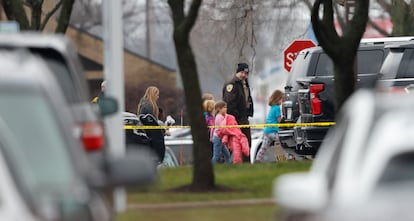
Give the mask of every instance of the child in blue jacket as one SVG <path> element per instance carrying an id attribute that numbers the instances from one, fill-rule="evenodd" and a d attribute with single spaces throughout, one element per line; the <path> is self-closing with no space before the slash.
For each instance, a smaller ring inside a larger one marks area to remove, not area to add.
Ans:
<path id="1" fill-rule="evenodd" d="M 271 95 L 269 99 L 268 106 L 269 104 L 270 108 L 266 121 L 266 124 L 278 124 L 281 120 L 281 108 L 280 106 L 282 102 L 283 98 L 283 92 L 279 90 L 275 90 Z M 265 127 L 264 130 L 264 134 L 262 146 L 256 156 L 256 161 L 262 161 L 265 153 L 272 143 L 279 140 L 279 138 L 278 133 L 279 129 L 276 125 L 271 127 Z"/>

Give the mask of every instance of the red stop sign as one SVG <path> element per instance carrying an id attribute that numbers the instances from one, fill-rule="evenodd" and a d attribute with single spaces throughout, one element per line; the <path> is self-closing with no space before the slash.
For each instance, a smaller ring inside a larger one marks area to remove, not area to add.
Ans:
<path id="1" fill-rule="evenodd" d="M 294 40 L 284 51 L 284 67 L 289 73 L 291 69 L 291 66 L 296 57 L 297 53 L 306 48 L 308 48 L 316 46 L 314 42 L 311 40 Z"/>

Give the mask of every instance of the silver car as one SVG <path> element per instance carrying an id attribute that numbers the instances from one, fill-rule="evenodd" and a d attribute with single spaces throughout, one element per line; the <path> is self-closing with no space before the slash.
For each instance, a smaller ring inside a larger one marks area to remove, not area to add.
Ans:
<path id="1" fill-rule="evenodd" d="M 380 189 L 393 186 L 397 183 L 414 183 L 414 177 L 414 96 L 407 94 L 377 93 L 366 90 L 361 90 L 353 94 L 342 108 L 336 124 L 329 132 L 318 153 L 309 172 L 305 173 L 286 174 L 276 179 L 274 186 L 275 201 L 283 208 L 289 220 L 309 220 L 308 217 L 319 216 L 327 211 L 351 207 L 358 202 L 369 204 Z"/>
<path id="2" fill-rule="evenodd" d="M 105 166 L 106 170 L 104 175 L 91 163 L 82 148 L 80 141 L 73 133 L 72 128 L 76 123 L 57 83 L 50 70 L 42 60 L 34 56 L 26 50 L 19 50 L 0 51 L 0 177 L 0 211 L 0 220 L 27 220 L 22 217 L 29 216 L 41 220 L 113 220 L 112 207 L 103 199 L 101 189 L 112 188 L 119 185 L 141 185 L 150 183 L 156 178 L 156 165 L 145 155 L 141 153 L 129 153 L 124 159 L 113 159 L 106 161 Z"/>
<path id="3" fill-rule="evenodd" d="M 105 152 L 109 147 L 105 141 L 105 131 L 99 114 L 89 100 L 89 91 L 84 72 L 75 47 L 70 40 L 70 39 L 60 34 L 50 34 L 35 32 L 21 32 L 23 33 L 6 34 L 0 35 L 0 51 L 6 52 L 10 50 L 21 49 L 26 49 L 28 53 L 38 56 L 47 66 L 53 75 L 62 93 L 71 114 L 77 124 L 72 125 L 75 135 L 82 143 L 84 148 L 89 154 L 92 160 L 101 165 L 106 157 Z"/>

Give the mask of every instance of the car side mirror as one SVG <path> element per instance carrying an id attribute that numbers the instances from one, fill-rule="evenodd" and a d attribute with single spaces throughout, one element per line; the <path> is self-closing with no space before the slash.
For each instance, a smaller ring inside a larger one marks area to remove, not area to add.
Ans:
<path id="1" fill-rule="evenodd" d="M 314 212 L 322 209 L 326 206 L 328 194 L 327 191 L 327 186 L 324 177 L 309 173 L 293 173 L 284 175 L 283 175 L 276 179 L 273 186 L 273 193 L 276 204 L 280 206 L 289 211 L 302 212 Z"/>
<path id="2" fill-rule="evenodd" d="M 157 176 L 157 166 L 156 157 L 149 151 L 144 150 L 129 150 L 127 154 L 123 157 L 118 159 L 109 160 L 106 167 L 108 172 L 107 176 L 108 178 L 108 183 L 111 187 L 122 186 L 144 186 L 152 183 L 156 180 Z"/>
<path id="3" fill-rule="evenodd" d="M 105 96 L 101 96 L 98 101 L 99 112 L 101 116 L 107 116 L 115 113 L 118 109 L 118 103 L 116 99 L 112 97 Z"/>

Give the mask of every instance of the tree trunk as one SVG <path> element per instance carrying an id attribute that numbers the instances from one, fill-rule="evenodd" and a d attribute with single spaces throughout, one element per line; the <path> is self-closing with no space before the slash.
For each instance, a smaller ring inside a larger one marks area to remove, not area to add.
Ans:
<path id="1" fill-rule="evenodd" d="M 64 0 L 62 6 L 58 20 L 58 24 L 55 31 L 57 33 L 65 33 L 69 24 L 74 2 L 74 0 Z"/>
<path id="2" fill-rule="evenodd" d="M 30 29 L 35 30 L 40 30 L 41 25 L 42 11 L 42 2 L 38 1 L 31 1 L 30 3 L 31 13 L 31 25 Z"/>
<path id="3" fill-rule="evenodd" d="M 413 23 L 414 17 L 414 2 L 406 3 L 405 1 L 399 0 L 394 0 L 391 2 L 392 6 L 391 5 L 390 10 L 391 20 L 393 24 L 393 29 L 392 34 L 393 36 L 397 36 L 414 35 L 414 21 Z"/>
<path id="4" fill-rule="evenodd" d="M 211 146 L 208 137 L 206 122 L 203 116 L 203 111 L 201 101 L 201 94 L 200 87 L 195 59 L 190 43 L 189 38 L 190 32 L 197 18 L 198 11 L 201 4 L 201 0 L 193 0 L 187 16 L 184 15 L 184 0 L 168 0 L 168 3 L 171 9 L 174 23 L 174 39 L 177 57 L 184 88 L 187 111 L 190 119 L 191 131 L 193 139 L 193 155 L 194 159 L 193 168 L 193 178 L 191 186 L 191 191 L 201 191 L 214 189 L 215 185 L 213 167 L 211 161 Z"/>
<path id="5" fill-rule="evenodd" d="M 21 0 L 2 0 L 1 2 L 6 15 L 9 21 L 10 20 L 14 20 L 18 22 L 21 30 L 27 30 L 30 28 L 29 23 L 29 21 L 23 7 L 23 1 Z"/>
<path id="6" fill-rule="evenodd" d="M 70 21 L 74 0 L 62 0 L 58 1 L 53 9 L 45 15 L 42 15 L 43 1 L 26 1 L 27 5 L 30 9 L 30 13 L 31 17 L 30 22 L 29 20 L 24 7 L 24 1 L 20 0 L 2 0 L 0 2 L 2 5 L 8 20 L 13 20 L 18 22 L 21 30 L 29 30 L 42 31 L 53 14 L 60 8 L 60 15 L 58 20 L 58 24 L 55 32 L 60 33 L 65 33 Z"/>
<path id="7" fill-rule="evenodd" d="M 334 84 L 335 92 L 335 107 L 336 111 L 339 110 L 342 105 L 346 100 L 349 96 L 350 94 L 354 93 L 356 80 L 354 72 L 355 68 L 354 65 L 355 61 L 356 60 L 352 59 L 353 61 L 347 61 L 336 64 L 334 68 L 334 72 L 335 80 Z"/>
<path id="8" fill-rule="evenodd" d="M 343 31 L 343 35 L 339 36 L 336 31 L 334 25 L 334 13 L 332 0 L 316 0 L 312 9 L 311 20 L 314 31 L 320 45 L 332 60 L 334 64 L 335 78 L 335 112 L 339 111 L 346 99 L 354 92 L 356 83 L 356 67 L 354 69 L 355 59 L 360 40 L 365 30 L 368 19 L 369 0 L 360 0 L 356 1 L 355 10 L 354 15 L 348 27 Z M 323 15 L 321 19 L 319 16 L 319 12 L 322 5 L 323 7 Z"/>

